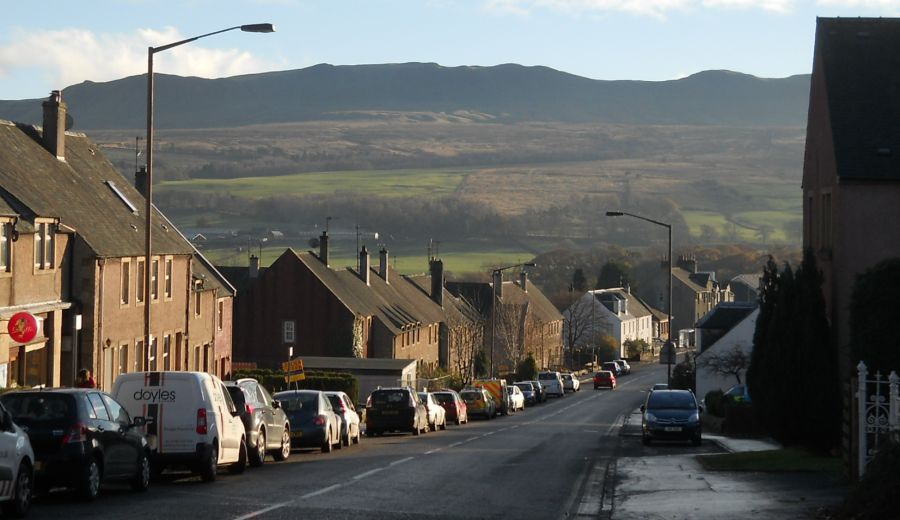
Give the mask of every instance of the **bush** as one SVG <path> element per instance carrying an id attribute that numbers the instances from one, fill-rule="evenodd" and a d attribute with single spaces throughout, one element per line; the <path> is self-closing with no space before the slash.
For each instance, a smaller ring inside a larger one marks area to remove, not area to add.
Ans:
<path id="1" fill-rule="evenodd" d="M 359 404 L 359 382 L 352 374 L 329 372 L 307 372 L 304 380 L 289 384 L 290 388 L 309 389 L 328 391 L 343 391 L 348 395 L 354 404 Z M 234 379 L 246 378 L 254 378 L 272 393 L 288 389 L 288 385 L 285 381 L 283 372 L 269 369 L 254 369 L 250 370 L 242 370 L 234 372 Z"/>
<path id="2" fill-rule="evenodd" d="M 688 360 L 674 366 L 672 372 L 670 388 L 675 389 L 683 389 L 690 390 L 695 392 L 695 368 L 693 363 L 689 360 Z"/>
<path id="3" fill-rule="evenodd" d="M 714 390 L 707 393 L 704 398 L 705 408 L 706 412 L 713 416 L 723 418 L 725 417 L 725 398 L 723 390 Z"/>
<path id="4" fill-rule="evenodd" d="M 535 359 L 530 355 L 521 362 L 518 368 L 518 380 L 532 380 L 536 379 L 537 371 L 538 373 L 537 366 Z"/>
<path id="5" fill-rule="evenodd" d="M 896 508 L 897 492 L 900 488 L 900 474 L 897 470 L 900 465 L 900 445 L 896 442 L 889 442 L 882 446 L 873 460 L 869 464 L 863 477 L 833 515 L 835 519 L 873 520 L 877 519 L 896 518 L 897 512 Z"/>

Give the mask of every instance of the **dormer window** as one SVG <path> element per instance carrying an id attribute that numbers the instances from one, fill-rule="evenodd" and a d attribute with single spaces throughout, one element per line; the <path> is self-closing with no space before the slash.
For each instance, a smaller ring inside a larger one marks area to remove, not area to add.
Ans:
<path id="1" fill-rule="evenodd" d="M 55 248 L 56 244 L 54 226 L 51 222 L 35 222 L 34 245 L 34 266 L 36 270 L 51 270 L 55 268 Z"/>

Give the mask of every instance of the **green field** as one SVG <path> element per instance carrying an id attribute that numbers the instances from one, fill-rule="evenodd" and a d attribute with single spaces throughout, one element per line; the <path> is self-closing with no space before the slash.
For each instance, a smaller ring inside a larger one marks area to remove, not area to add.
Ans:
<path id="1" fill-rule="evenodd" d="M 406 170 L 367 170 L 300 173 L 291 175 L 260 177 L 246 177 L 231 179 L 198 179 L 161 182 L 156 189 L 160 192 L 172 191 L 183 192 L 226 192 L 236 196 L 251 198 L 260 198 L 281 195 L 337 194 L 363 192 L 371 196 L 394 197 L 398 196 L 439 197 L 453 193 L 472 170 L 466 169 L 410 169 Z"/>

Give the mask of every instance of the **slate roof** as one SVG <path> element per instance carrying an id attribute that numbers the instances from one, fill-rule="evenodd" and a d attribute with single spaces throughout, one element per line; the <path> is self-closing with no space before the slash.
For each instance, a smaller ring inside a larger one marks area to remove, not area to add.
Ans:
<path id="1" fill-rule="evenodd" d="M 699 285 L 693 280 L 689 271 L 679 267 L 672 267 L 672 276 L 680 281 L 690 289 L 698 293 L 707 291 L 706 287 Z"/>
<path id="2" fill-rule="evenodd" d="M 815 53 L 821 60 L 822 69 L 813 72 L 824 76 L 838 176 L 842 178 L 865 179 L 900 179 L 900 65 L 897 60 L 900 49 L 900 18 L 817 18 Z"/>
<path id="3" fill-rule="evenodd" d="M 536 318 L 545 323 L 563 320 L 563 316 L 538 288 L 529 281 L 526 292 L 521 289 L 518 281 L 504 281 L 502 289 L 502 302 L 506 304 L 523 304 L 527 299 Z M 472 304 L 477 306 L 482 315 L 486 315 L 490 310 L 490 304 L 492 296 L 492 282 L 449 282 L 448 289 L 453 293 L 464 297 Z"/>
<path id="4" fill-rule="evenodd" d="M 708 313 L 696 324 L 695 328 L 699 329 L 720 330 L 728 331 L 756 309 L 758 305 L 754 303 L 742 302 L 724 302 L 719 304 Z"/>
<path id="5" fill-rule="evenodd" d="M 601 289 L 593 290 L 592 292 L 597 301 L 602 303 L 604 301 L 602 298 L 604 294 L 616 296 L 627 301 L 627 315 L 637 318 L 649 316 L 653 316 L 651 310 L 638 298 L 634 295 L 630 293 L 623 288 L 613 288 L 609 289 Z"/>
<path id="6" fill-rule="evenodd" d="M 75 229 L 98 258 L 140 256 L 145 253 L 144 230 L 144 199 L 128 180 L 100 153 L 99 148 L 83 134 L 66 131 L 65 162 L 60 161 L 42 146 L 40 127 L 0 121 L 0 186 L 4 192 L 2 211 L 15 210 L 23 217 L 23 208 L 10 207 L 11 196 L 36 217 L 59 218 L 60 223 Z M 192 254 L 195 249 L 155 210 L 153 218 L 153 250 L 155 254 Z M 107 183 L 112 182 L 137 210 L 132 212 Z"/>
<path id="7" fill-rule="evenodd" d="M 193 277 L 203 279 L 203 290 L 219 289 L 221 296 L 229 295 L 230 296 L 235 296 L 235 289 L 221 273 L 200 255 L 194 255 L 191 260 Z"/>

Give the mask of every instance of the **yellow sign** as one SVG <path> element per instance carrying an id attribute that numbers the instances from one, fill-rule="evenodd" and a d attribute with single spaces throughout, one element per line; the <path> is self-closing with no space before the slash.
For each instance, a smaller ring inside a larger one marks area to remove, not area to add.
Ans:
<path id="1" fill-rule="evenodd" d="M 294 359 L 283 363 L 282 364 L 282 368 L 285 374 L 285 381 L 288 383 L 304 380 L 305 376 L 303 361 L 302 359 Z"/>

